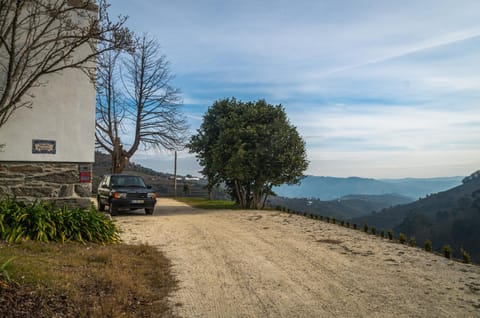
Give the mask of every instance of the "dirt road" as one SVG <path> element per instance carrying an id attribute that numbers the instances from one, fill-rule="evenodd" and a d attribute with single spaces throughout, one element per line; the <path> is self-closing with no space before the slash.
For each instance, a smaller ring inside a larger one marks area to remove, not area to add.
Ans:
<path id="1" fill-rule="evenodd" d="M 179 316 L 186 317 L 480 317 L 480 267 L 457 263 L 435 255 L 346 228 L 302 217 L 274 211 L 207 211 L 194 209 L 170 199 L 160 199 L 153 216 L 135 215 L 120 216 L 115 218 L 124 232 L 122 236 L 126 243 L 146 243 L 157 246 L 172 260 L 180 287 L 171 300 Z"/>

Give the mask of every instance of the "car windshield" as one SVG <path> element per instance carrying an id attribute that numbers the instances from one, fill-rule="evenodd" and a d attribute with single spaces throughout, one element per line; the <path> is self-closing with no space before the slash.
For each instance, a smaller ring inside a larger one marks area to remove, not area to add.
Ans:
<path id="1" fill-rule="evenodd" d="M 111 179 L 111 186 L 114 187 L 146 187 L 145 183 L 144 183 L 143 179 L 137 176 L 112 176 Z"/>

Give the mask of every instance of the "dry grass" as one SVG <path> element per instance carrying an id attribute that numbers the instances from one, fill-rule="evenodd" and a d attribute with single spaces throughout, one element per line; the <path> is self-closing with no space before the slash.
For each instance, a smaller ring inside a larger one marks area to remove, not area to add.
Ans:
<path id="1" fill-rule="evenodd" d="M 12 281 L 8 287 L 0 287 L 0 317 L 151 317 L 172 316 L 167 299 L 168 295 L 176 288 L 176 282 L 170 271 L 170 262 L 156 249 L 147 245 L 133 246 L 120 244 L 103 246 L 92 245 L 26 242 L 16 245 L 0 244 L 0 265 L 13 257 L 15 257 L 6 269 Z"/>

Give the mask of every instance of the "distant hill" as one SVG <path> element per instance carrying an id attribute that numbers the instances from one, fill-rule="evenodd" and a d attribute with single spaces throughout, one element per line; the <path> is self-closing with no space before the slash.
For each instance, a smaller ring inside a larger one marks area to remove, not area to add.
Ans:
<path id="1" fill-rule="evenodd" d="M 434 193 L 446 190 L 461 184 L 462 177 L 431 178 L 423 179 L 407 178 L 409 179 L 384 179 L 380 180 L 355 177 L 344 178 L 307 176 L 300 185 L 291 186 L 287 185 L 283 185 L 274 189 L 279 196 L 291 198 L 315 198 L 323 200 L 331 200 L 354 194 L 371 195 L 380 195 L 393 193 L 408 197 L 415 199 Z"/>
<path id="2" fill-rule="evenodd" d="M 313 214 L 332 217 L 343 220 L 347 220 L 369 214 L 374 211 L 400 204 L 404 204 L 414 201 L 410 198 L 393 194 L 387 194 L 383 195 L 354 195 L 346 196 L 336 200 L 328 201 L 322 201 L 317 199 L 295 198 L 273 197 L 269 199 L 270 206 L 284 206 L 292 210 Z"/>
<path id="3" fill-rule="evenodd" d="M 360 225 L 366 223 L 377 228 L 394 229 L 397 233 L 401 232 L 409 236 L 414 236 L 421 245 L 427 239 L 432 240 L 435 249 L 440 250 L 444 244 L 451 244 L 458 253 L 461 247 L 470 252 L 476 261 L 480 261 L 480 174 L 465 178 L 463 184 L 452 189 L 435 194 L 409 204 L 397 206 L 351 220 Z"/>

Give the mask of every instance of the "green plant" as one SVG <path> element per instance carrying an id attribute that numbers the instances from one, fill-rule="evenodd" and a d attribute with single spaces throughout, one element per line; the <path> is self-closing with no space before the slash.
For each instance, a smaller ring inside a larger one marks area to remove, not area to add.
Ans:
<path id="1" fill-rule="evenodd" d="M 405 234 L 403 233 L 399 233 L 399 241 L 401 244 L 405 244 L 407 240 L 407 238 Z"/>
<path id="2" fill-rule="evenodd" d="M 3 279 L 6 283 L 10 284 L 12 281 L 9 274 L 8 269 L 11 263 L 15 258 L 16 257 L 12 257 L 10 258 L 2 264 L 0 266 L 0 284 L 2 280 Z M 1 287 L 1 283 L 0 285 Z"/>
<path id="3" fill-rule="evenodd" d="M 333 217 L 331 220 L 333 224 L 336 224 L 336 219 Z"/>
<path id="4" fill-rule="evenodd" d="M 357 228 L 357 224 L 353 224 L 353 229 L 356 230 Z"/>
<path id="5" fill-rule="evenodd" d="M 372 235 L 376 235 L 376 228 L 375 227 L 371 227 L 371 233 Z"/>
<path id="6" fill-rule="evenodd" d="M 426 241 L 425 239 L 424 246 L 425 251 L 430 252 L 432 252 L 432 241 L 427 239 Z"/>
<path id="7" fill-rule="evenodd" d="M 410 246 L 414 247 L 418 244 L 416 244 L 416 240 L 415 236 L 411 236 L 413 237 L 410 237 L 409 244 Z"/>
<path id="8" fill-rule="evenodd" d="M 383 239 L 385 236 L 385 231 L 382 227 L 380 234 L 380 235 Z"/>
<path id="9" fill-rule="evenodd" d="M 451 259 L 452 253 L 452 249 L 450 245 L 444 245 L 443 248 L 444 255 L 446 258 Z"/>
<path id="10" fill-rule="evenodd" d="M 119 232 L 115 224 L 103 214 L 99 213 L 93 208 L 89 210 L 75 208 L 69 209 L 66 205 L 62 208 L 57 208 L 53 202 L 42 202 L 26 203 L 17 201 L 16 199 L 7 198 L 0 201 L 0 239 L 4 240 L 10 243 L 18 243 L 23 240 L 30 240 L 46 242 L 52 241 L 59 242 L 74 241 L 83 243 L 90 242 L 103 244 L 106 243 L 116 243 L 120 241 Z"/>
<path id="11" fill-rule="evenodd" d="M 465 250 L 462 248 L 460 249 L 464 263 L 468 264 L 471 263 L 471 257 L 469 253 Z"/>
<path id="12" fill-rule="evenodd" d="M 350 223 L 348 222 L 346 222 L 346 227 L 349 228 L 350 228 Z"/>
<path id="13" fill-rule="evenodd" d="M 390 228 L 387 232 L 387 233 L 389 240 L 393 240 L 393 230 L 391 229 Z"/>
<path id="14" fill-rule="evenodd" d="M 327 216 L 326 218 L 326 222 L 329 223 L 330 223 L 330 217 Z"/>
<path id="15" fill-rule="evenodd" d="M 340 222 L 341 226 L 344 226 L 345 225 L 345 221 L 341 220 Z"/>
<path id="16" fill-rule="evenodd" d="M 365 223 L 364 226 L 364 232 L 367 233 L 368 233 L 369 227 L 367 223 Z"/>

